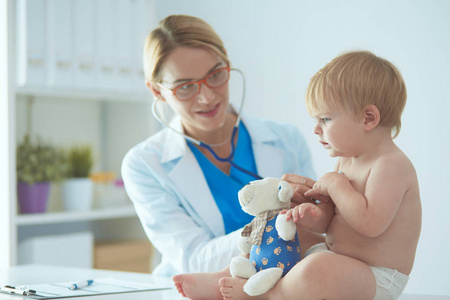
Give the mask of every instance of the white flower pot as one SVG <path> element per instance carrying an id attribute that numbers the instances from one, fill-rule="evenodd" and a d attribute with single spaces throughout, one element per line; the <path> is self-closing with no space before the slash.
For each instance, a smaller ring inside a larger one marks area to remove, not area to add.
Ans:
<path id="1" fill-rule="evenodd" d="M 93 188 L 93 182 L 88 178 L 69 178 L 64 182 L 62 186 L 63 204 L 65 210 L 70 211 L 89 210 L 92 208 Z"/>

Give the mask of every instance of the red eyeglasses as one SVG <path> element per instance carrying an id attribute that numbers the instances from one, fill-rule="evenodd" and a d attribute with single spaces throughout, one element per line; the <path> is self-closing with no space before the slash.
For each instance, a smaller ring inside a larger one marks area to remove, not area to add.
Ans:
<path id="1" fill-rule="evenodd" d="M 207 86 L 212 89 L 218 88 L 228 82 L 230 77 L 230 65 L 216 70 L 202 79 L 198 81 L 194 81 L 183 84 L 173 89 L 170 89 L 159 83 L 157 84 L 159 85 L 167 90 L 171 91 L 174 96 L 180 101 L 185 101 L 190 99 L 198 95 L 200 91 L 201 85 L 203 83 Z"/>

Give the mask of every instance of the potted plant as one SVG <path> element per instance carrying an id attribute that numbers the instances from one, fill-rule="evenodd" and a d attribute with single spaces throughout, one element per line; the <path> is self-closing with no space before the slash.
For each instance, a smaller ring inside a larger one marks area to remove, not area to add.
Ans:
<path id="1" fill-rule="evenodd" d="M 93 183 L 89 177 L 93 164 L 93 151 L 91 146 L 87 145 L 83 145 L 79 146 L 74 146 L 68 150 L 67 157 L 68 166 L 67 168 L 66 179 L 62 186 L 63 200 L 64 208 L 67 210 L 88 210 L 92 208 L 93 188 Z"/>
<path id="2" fill-rule="evenodd" d="M 17 147 L 16 159 L 17 183 L 17 191 L 20 210 L 21 213 L 36 213 L 45 212 L 47 209 L 48 198 L 50 189 L 50 182 L 61 180 L 64 175 L 66 165 L 63 151 L 48 143 L 44 143 L 40 137 L 37 138 L 36 142 L 32 142 L 30 137 L 27 133 L 22 142 Z"/>

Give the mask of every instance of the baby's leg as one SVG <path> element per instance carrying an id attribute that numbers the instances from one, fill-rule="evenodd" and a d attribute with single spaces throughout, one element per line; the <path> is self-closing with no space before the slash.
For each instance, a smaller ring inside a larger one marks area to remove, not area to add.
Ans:
<path id="1" fill-rule="evenodd" d="M 376 288 L 376 284 L 374 276 L 370 268 L 365 264 L 357 260 L 344 256 L 331 253 L 317 253 L 307 257 L 295 266 L 270 290 L 266 294 L 255 297 L 251 297 L 252 300 L 272 300 L 281 299 L 292 300 L 327 299 L 345 300 L 352 299 L 373 299 Z M 242 288 L 246 281 L 239 278 L 224 278 L 220 280 L 221 290 L 223 297 L 227 299 L 241 300 L 251 299 L 244 293 Z"/>
<path id="2" fill-rule="evenodd" d="M 376 288 L 376 282 L 372 271 L 369 266 L 358 260 L 345 256 L 332 253 L 317 253 L 309 256 L 304 259 L 288 272 L 286 276 L 271 290 L 267 293 L 270 299 L 276 299 L 277 294 L 282 295 L 281 299 L 330 299 L 343 300 L 354 299 L 363 300 L 368 299 L 372 300 L 375 294 Z"/>
<path id="3" fill-rule="evenodd" d="M 231 276 L 228 268 L 221 271 L 212 273 L 200 273 L 180 274 L 173 276 L 172 280 L 173 279 L 175 286 L 180 294 L 184 297 L 189 298 L 193 300 L 222 300 L 222 296 L 220 292 L 219 281 L 221 277 Z"/>

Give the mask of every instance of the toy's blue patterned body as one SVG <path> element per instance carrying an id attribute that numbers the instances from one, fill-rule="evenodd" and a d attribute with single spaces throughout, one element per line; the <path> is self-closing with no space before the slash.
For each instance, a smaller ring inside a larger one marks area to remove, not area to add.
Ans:
<path id="1" fill-rule="evenodd" d="M 291 241 L 285 241 L 279 237 L 276 229 L 275 228 L 276 216 L 267 222 L 262 239 L 261 245 L 253 245 L 250 254 L 250 261 L 252 261 L 258 271 L 269 268 L 276 267 L 283 269 L 283 276 L 298 262 L 300 261 L 301 257 L 300 246 L 298 241 L 298 237 L 297 233 Z"/>

